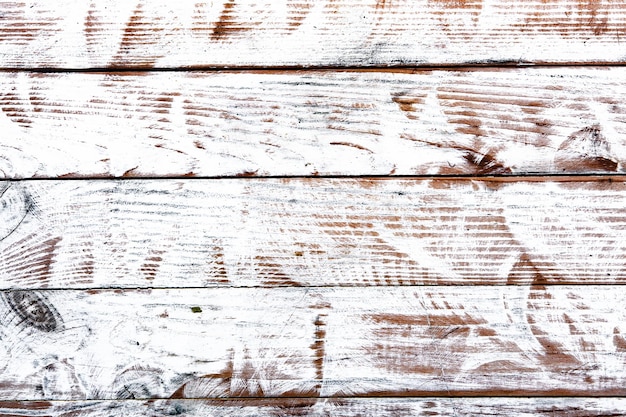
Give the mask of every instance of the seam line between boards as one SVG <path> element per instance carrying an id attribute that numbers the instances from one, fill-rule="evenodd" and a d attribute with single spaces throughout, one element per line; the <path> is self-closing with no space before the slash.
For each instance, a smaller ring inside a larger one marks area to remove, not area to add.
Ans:
<path id="1" fill-rule="evenodd" d="M 297 291 L 302 291 L 318 289 L 338 290 L 343 289 L 347 290 L 356 288 L 376 290 L 430 288 L 448 288 L 452 289 L 467 288 L 475 289 L 482 288 L 525 288 L 534 286 L 549 287 L 619 287 L 626 286 L 626 282 L 622 283 L 550 283 L 534 284 L 530 283 L 526 284 L 431 284 L 417 285 L 413 284 L 405 285 L 325 285 L 293 286 L 280 285 L 270 286 L 223 286 L 201 287 L 196 286 L 182 287 L 135 287 L 76 287 L 72 288 L 50 287 L 45 288 L 35 287 L 28 287 L 8 288 L 0 289 L 0 293 L 27 291 L 50 292 L 77 291 L 159 291 L 182 290 L 269 290 L 279 289 Z"/>
<path id="2" fill-rule="evenodd" d="M 118 66 L 106 67 L 87 67 L 83 68 L 67 67 L 56 68 L 52 67 L 0 67 L 0 72 L 62 73 L 112 73 L 173 72 L 210 72 L 221 73 L 294 72 L 414 72 L 439 70 L 462 71 L 466 70 L 507 69 L 576 68 L 591 68 L 622 67 L 626 66 L 626 62 L 622 61 L 616 62 L 605 61 L 593 62 L 535 62 L 501 61 L 503 62 L 471 62 L 455 64 L 436 63 L 430 64 L 388 65 L 349 65 L 345 66 L 337 65 L 286 65 L 282 66 L 262 65 L 206 65 L 171 67 L 146 67 L 134 66 L 122 67 Z"/>
<path id="3" fill-rule="evenodd" d="M 301 180 L 347 180 L 354 179 L 409 180 L 468 180 L 512 182 L 535 180 L 540 181 L 544 179 L 551 180 L 564 180 L 571 179 L 577 181 L 609 181 L 613 180 L 622 181 L 626 179 L 626 172 L 620 173 L 605 173 L 536 173 L 504 175 L 465 175 L 461 174 L 449 175 L 413 175 L 409 174 L 397 175 L 384 175 L 380 174 L 366 175 L 258 175 L 197 176 L 177 175 L 155 175 L 118 177 L 114 176 L 91 176 L 57 177 L 4 178 L 0 182 L 61 181 L 143 181 L 166 180 L 183 180 L 187 181 L 202 180 L 274 180 L 288 179 Z"/>
<path id="4" fill-rule="evenodd" d="M 405 396 L 397 395 L 378 395 L 366 396 L 362 395 L 348 396 L 340 396 L 280 397 L 229 397 L 221 398 L 213 397 L 170 398 L 162 397 L 153 398 L 117 399 L 108 398 L 102 399 L 32 399 L 0 400 L 0 409 L 4 403 L 22 403 L 35 402 L 68 403 L 111 402 L 125 402 L 184 401 L 202 401 L 225 402 L 250 401 L 279 400 L 287 401 L 292 400 L 344 400 L 348 399 L 357 400 L 381 400 L 388 399 L 397 400 L 408 399 L 412 400 L 445 399 L 524 399 L 626 399 L 626 395 L 538 395 L 534 394 L 530 395 L 517 394 L 513 395 L 493 395 L 489 394 L 465 395 L 438 395 L 435 393 L 431 395 L 409 395 Z"/>

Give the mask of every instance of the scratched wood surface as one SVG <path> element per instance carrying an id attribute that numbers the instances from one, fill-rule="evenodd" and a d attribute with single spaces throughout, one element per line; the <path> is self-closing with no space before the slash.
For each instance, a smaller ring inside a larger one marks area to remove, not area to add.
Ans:
<path id="1" fill-rule="evenodd" d="M 0 73 L 0 152 L 0 176 L 7 178 L 113 176 L 409 175 L 437 174 L 486 175 L 548 173 L 624 172 L 626 157 L 626 67 L 609 68 L 564 68 L 413 72 L 291 72 L 269 73 L 229 72 L 207 73 L 89 73 L 45 74 L 22 72 Z"/>
<path id="2" fill-rule="evenodd" d="M 0 66 L 19 68 L 53 68 L 152 67 L 169 68 L 211 66 L 341 66 L 447 64 L 470 63 L 573 63 L 623 63 L 625 55 L 620 43 L 626 28 L 626 9 L 622 0 L 425 0 L 400 1 L 388 0 L 217 0 L 213 2 L 194 0 L 134 0 L 83 1 L 79 0 L 38 0 L 4 1 L 0 3 Z"/>
<path id="3" fill-rule="evenodd" d="M 619 0 L 279 0 L 151 1 L 0 0 L 0 255 L 0 416 L 214 415 L 219 416 L 411 416 L 415 415 L 626 416 L 626 286 L 626 175 L 626 56 L 620 42 L 626 31 L 626 2 Z"/>
<path id="4" fill-rule="evenodd" d="M 554 417 L 613 417 L 621 415 L 626 407 L 626 400 L 617 397 L 599 398 L 568 398 L 566 402 L 558 398 L 446 398 L 438 397 L 410 399 L 402 398 L 345 398 L 307 399 L 271 399 L 253 400 L 247 399 L 225 400 L 153 400 L 147 401 L 131 400 L 51 402 L 47 401 L 0 401 L 0 415 L 7 416 L 42 417 L 46 416 L 67 417 L 110 417 L 114 415 L 139 415 L 162 416 L 181 415 L 195 417 L 217 416 L 224 417 L 253 417 L 300 416 L 323 417 L 375 416 L 388 417 L 440 416 L 460 416 L 503 415 L 521 417 L 545 416 Z"/>
<path id="5" fill-rule="evenodd" d="M 199 287 L 212 286 L 357 286 L 467 284 L 504 285 L 527 285 L 533 282 L 584 284 L 622 284 L 626 278 L 624 229 L 626 225 L 626 184 L 623 177 L 600 177 L 593 179 L 574 177 L 546 180 L 540 178 L 475 180 L 467 179 L 245 179 L 28 181 L 3 184 L 0 202 L 3 208 L 0 226 L 0 271 L 2 288 Z"/>
<path id="6" fill-rule="evenodd" d="M 624 396 L 626 338 L 624 331 L 626 293 L 609 286 L 530 285 L 489 287 L 451 286 L 341 288 L 244 288 L 54 291 L 5 291 L 0 294 L 1 352 L 0 394 L 4 400 L 52 400 L 182 398 L 246 398 L 390 396 L 597 395 Z"/>

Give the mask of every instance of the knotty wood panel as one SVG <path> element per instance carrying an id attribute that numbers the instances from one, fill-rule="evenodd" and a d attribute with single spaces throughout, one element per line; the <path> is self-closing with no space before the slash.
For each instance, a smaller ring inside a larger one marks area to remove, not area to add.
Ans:
<path id="1" fill-rule="evenodd" d="M 25 68 L 38 67 L 73 68 L 104 67 L 261 66 L 301 65 L 310 66 L 401 65 L 513 62 L 623 62 L 625 56 L 619 44 L 626 28 L 626 8 L 623 1 L 603 0 L 527 0 L 425 0 L 403 1 L 366 0 L 276 1 L 223 0 L 212 2 L 189 0 L 172 1 L 166 0 L 114 0 L 85 2 L 81 0 L 26 0 L 0 2 L 0 66 Z"/>
<path id="2" fill-rule="evenodd" d="M 624 398 L 445 398 L 377 398 L 373 399 L 355 398 L 307 399 L 217 400 L 165 400 L 135 401 L 131 400 L 70 402 L 56 401 L 0 402 L 0 415 L 75 417 L 109 417 L 113 415 L 140 415 L 161 416 L 183 415 L 194 417 L 218 416 L 223 417 L 265 417 L 302 416 L 321 417 L 330 416 L 337 417 L 378 416 L 385 417 L 446 416 L 485 416 L 504 415 L 514 417 L 548 416 L 587 417 L 613 417 L 621 414 L 626 407 Z"/>
<path id="3" fill-rule="evenodd" d="M 217 73 L 64 74 L 0 73 L 0 152 L 0 174 L 6 178 L 106 176 L 187 176 L 348 175 L 408 175 L 427 174 L 494 175 L 518 173 L 562 173 L 623 172 L 626 165 L 626 68 L 563 68 L 465 71 L 401 72 L 345 72 Z"/>
<path id="4" fill-rule="evenodd" d="M 196 287 L 213 286 L 306 286 L 464 284 L 599 283 L 612 284 L 623 283 L 626 277 L 624 229 L 626 225 L 626 183 L 622 177 L 556 177 L 548 180 L 539 177 L 522 180 L 518 178 L 482 179 L 318 179 L 72 180 L 8 182 L 1 184 L 0 269 L 2 288 Z"/>
<path id="5" fill-rule="evenodd" d="M 492 287 L 414 287 L 225 289 L 8 291 L 0 293 L 1 351 L 0 395 L 6 400 L 305 397 L 499 395 L 624 395 L 626 341 L 624 334 L 626 291 L 610 286 L 533 286 Z"/>

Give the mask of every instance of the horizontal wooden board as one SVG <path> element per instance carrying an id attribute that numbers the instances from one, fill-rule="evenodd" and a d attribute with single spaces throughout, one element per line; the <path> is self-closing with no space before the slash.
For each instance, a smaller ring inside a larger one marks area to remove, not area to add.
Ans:
<path id="1" fill-rule="evenodd" d="M 182 415 L 192 417 L 218 416 L 223 417 L 350 417 L 369 416 L 392 417 L 437 416 L 485 416 L 504 415 L 512 417 L 554 416 L 565 417 L 614 417 L 622 414 L 626 406 L 626 399 L 613 397 L 605 398 L 438 398 L 377 398 L 373 399 L 355 398 L 319 399 L 205 400 L 161 400 L 139 401 L 134 400 L 50 402 L 42 401 L 19 402 L 15 401 L 0 402 L 0 416 L 48 417 L 109 417 L 115 415 L 138 415 L 163 416 Z"/>
<path id="2" fill-rule="evenodd" d="M 50 400 L 179 398 L 309 398 L 371 396 L 494 396 L 626 395 L 626 340 L 624 333 L 626 290 L 608 286 L 530 286 L 477 287 L 257 288 L 202 289 L 11 291 L 0 292 L 0 347 L 1 355 L 0 396 L 5 400 Z"/>
<path id="3" fill-rule="evenodd" d="M 110 176 L 232 176 L 321 175 L 480 175 L 491 174 L 625 172 L 626 160 L 626 68 L 563 68 L 413 72 L 312 72 L 126 73 L 72 73 L 66 74 L 0 73 L 0 176 L 7 178 Z"/>
<path id="4" fill-rule="evenodd" d="M 282 0 L 278 1 L 226 0 L 207 2 L 196 0 L 134 0 L 83 1 L 79 0 L 25 0 L 0 2 L 0 66 L 25 68 L 40 67 L 69 68 L 108 67 L 265 66 L 297 65 L 310 66 L 399 65 L 511 62 L 624 62 L 624 53 L 620 45 L 626 26 L 626 7 L 624 1 L 604 0 L 423 0 L 401 1 L 369 0 Z"/>
<path id="5" fill-rule="evenodd" d="M 6 182 L 1 185 L 0 270 L 2 288 L 198 287 L 213 286 L 302 286 L 484 284 L 579 283 L 618 284 L 625 282 L 626 183 L 624 177 L 557 177 L 547 181 L 541 177 L 526 179 L 327 179 L 319 178 L 297 179 L 71 180 Z"/>

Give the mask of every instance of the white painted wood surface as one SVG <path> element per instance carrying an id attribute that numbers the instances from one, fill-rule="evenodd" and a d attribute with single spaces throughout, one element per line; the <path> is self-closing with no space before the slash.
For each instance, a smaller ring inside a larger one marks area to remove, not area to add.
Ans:
<path id="1" fill-rule="evenodd" d="M 0 202 L 3 208 L 0 232 L 0 271 L 3 288 L 61 288 L 253 286 L 355 286 L 446 284 L 527 285 L 533 282 L 585 284 L 590 283 L 623 284 L 626 274 L 623 261 L 626 250 L 623 231 L 626 226 L 626 184 L 622 177 L 561 177 L 545 181 L 540 177 L 523 181 L 519 179 L 287 179 L 26 181 L 3 184 Z"/>
<path id="2" fill-rule="evenodd" d="M 126 415 L 317 416 L 511 415 L 616 416 L 626 411 L 624 314 L 625 195 L 626 73 L 620 39 L 626 31 L 626 2 L 606 0 L 342 0 L 90 1 L 0 0 L 0 179 L 0 218 L 0 416 L 84 416 Z"/>
<path id="3" fill-rule="evenodd" d="M 293 399 L 229 400 L 158 400 L 145 401 L 127 400 L 105 401 L 62 401 L 0 402 L 0 412 L 3 416 L 14 415 L 35 417 L 53 415 L 57 417 L 110 417 L 114 415 L 137 415 L 164 416 L 181 415 L 193 417 L 217 416 L 224 417 L 271 417 L 282 416 L 341 417 L 364 416 L 399 417 L 430 416 L 484 416 L 503 415 L 521 417 L 548 416 L 587 417 L 612 417 L 621 415 L 626 407 L 625 399 L 616 397 L 589 398 L 464 398 L 427 397 L 423 398 L 372 398 Z"/>
<path id="4" fill-rule="evenodd" d="M 4 400 L 75 400 L 94 399 L 311 397 L 496 395 L 541 396 L 570 395 L 623 395 L 626 341 L 624 327 L 626 294 L 609 286 L 532 286 L 449 287 L 281 288 L 30 291 L 2 292 L 0 303 L 2 366 L 0 394 Z"/>
<path id="5" fill-rule="evenodd" d="M 124 176 L 412 175 L 497 175 L 501 174 L 623 172 L 626 160 L 626 68 L 563 68 L 414 72 L 272 72 L 104 73 L 43 74 L 23 72 L 0 73 L 0 174 L 3 178 Z"/>
<path id="6" fill-rule="evenodd" d="M 525 0 L 422 0 L 402 1 L 368 0 L 310 0 L 294 1 L 218 0 L 209 2 L 194 0 L 135 0 L 84 1 L 80 0 L 25 0 L 21 2 L 3 0 L 0 4 L 0 66 L 26 68 L 160 67 L 165 68 L 213 66 L 335 66 L 449 64 L 470 63 L 489 64 L 507 62 L 519 63 L 624 62 L 624 53 L 620 43 L 624 37 L 626 9 L 622 0 Z"/>

